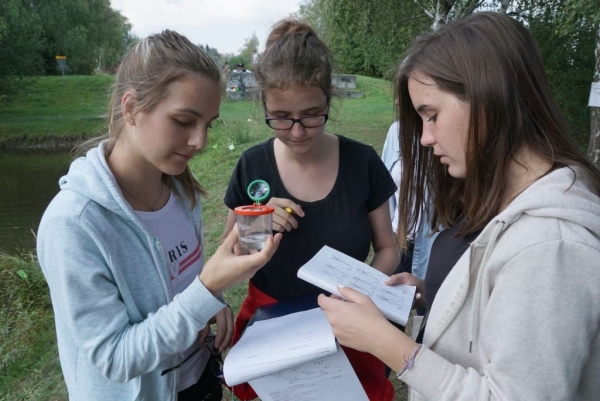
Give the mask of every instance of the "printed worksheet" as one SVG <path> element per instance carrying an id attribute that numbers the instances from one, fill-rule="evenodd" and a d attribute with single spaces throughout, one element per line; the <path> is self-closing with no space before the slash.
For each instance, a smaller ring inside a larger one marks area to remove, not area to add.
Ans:
<path id="1" fill-rule="evenodd" d="M 416 287 L 405 285 L 389 286 L 385 284 L 389 277 L 368 265 L 325 245 L 316 255 L 300 268 L 297 274 L 298 277 L 331 293 L 342 296 L 337 289 L 338 284 L 352 288 L 368 296 L 388 319 L 405 326 L 410 315 Z"/>
<path id="2" fill-rule="evenodd" d="M 285 401 L 289 400 L 300 401 L 368 401 L 368 398 L 344 352 L 338 344 L 338 351 L 333 355 L 300 365 L 250 381 L 249 383 L 262 401 Z"/>
<path id="3" fill-rule="evenodd" d="M 291 314 L 276 318 L 256 322 L 247 328 L 239 342 L 234 345 L 227 355 L 224 362 L 224 377 L 227 385 L 232 386 L 242 383 L 331 355 L 337 352 L 336 343 L 328 321 L 320 308 L 315 308 L 310 310 Z"/>

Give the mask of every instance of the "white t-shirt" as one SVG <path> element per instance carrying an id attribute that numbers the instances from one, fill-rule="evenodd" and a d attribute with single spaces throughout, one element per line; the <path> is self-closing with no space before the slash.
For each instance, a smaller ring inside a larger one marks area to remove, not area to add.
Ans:
<path id="1" fill-rule="evenodd" d="M 201 271 L 203 264 L 203 250 L 196 235 L 194 223 L 186 210 L 182 200 L 172 191 L 166 205 L 160 210 L 154 212 L 134 211 L 151 234 L 159 239 L 162 244 L 169 269 L 173 294 L 180 293 L 191 284 Z M 210 353 L 206 348 L 195 355 L 179 368 L 179 378 L 178 391 L 182 391 L 196 383 L 199 379 L 207 363 Z M 200 346 L 197 340 L 192 346 L 183 352 L 183 360 Z"/>
<path id="2" fill-rule="evenodd" d="M 396 205 L 400 204 L 399 198 L 400 190 L 401 165 L 401 161 L 396 161 L 392 167 L 390 173 L 397 187 L 397 189 L 394 194 Z M 397 231 L 399 220 L 399 214 L 397 208 L 391 217 L 392 217 L 392 227 L 395 234 Z M 421 220 L 419 217 L 419 220 L 415 226 L 411 231 L 407 233 L 407 240 L 415 240 L 415 235 L 417 230 L 420 225 Z"/>

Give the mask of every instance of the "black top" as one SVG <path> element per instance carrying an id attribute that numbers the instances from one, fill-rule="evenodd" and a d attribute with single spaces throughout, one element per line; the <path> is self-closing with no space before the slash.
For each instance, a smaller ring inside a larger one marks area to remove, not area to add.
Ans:
<path id="1" fill-rule="evenodd" d="M 257 179 L 262 179 L 269 183 L 271 190 L 269 197 L 261 203 L 266 204 L 271 197 L 286 198 L 300 205 L 305 213 L 305 217 L 296 216 L 298 223 L 298 228 L 284 234 L 277 251 L 269 263 L 259 270 L 251 280 L 258 289 L 278 300 L 290 299 L 313 293 L 320 293 L 324 291 L 296 277 L 298 269 L 316 254 L 323 246 L 327 245 L 360 261 L 365 261 L 369 254 L 372 236 L 368 218 L 368 213 L 376 209 L 389 199 L 396 189 L 394 182 L 382 161 L 372 147 L 338 135 L 339 143 L 339 167 L 336 181 L 330 193 L 323 199 L 313 202 L 305 202 L 292 197 L 283 185 L 276 166 L 273 143 L 274 138 L 246 150 L 242 155 L 232 175 L 225 197 L 225 203 L 231 210 L 236 207 L 253 203 L 246 192 L 248 184 Z"/>
<path id="2" fill-rule="evenodd" d="M 463 224 L 460 223 L 451 228 L 441 231 L 434 241 L 432 246 L 424 283 L 425 299 L 426 303 L 430 308 L 433 303 L 436 295 L 442 283 L 456 263 L 468 248 L 471 242 L 479 235 L 481 231 L 475 233 L 466 237 L 459 237 L 455 235 Z"/>

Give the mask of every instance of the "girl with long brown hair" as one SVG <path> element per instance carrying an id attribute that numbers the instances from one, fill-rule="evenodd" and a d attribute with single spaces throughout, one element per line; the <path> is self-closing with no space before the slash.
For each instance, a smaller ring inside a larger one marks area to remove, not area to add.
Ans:
<path id="1" fill-rule="evenodd" d="M 411 387 L 412 399 L 451 400 L 499 399 L 504 400 L 593 400 L 600 394 L 600 200 L 600 174 L 573 142 L 550 91 L 538 49 L 530 33 L 520 23 L 503 14 L 483 12 L 449 24 L 414 41 L 396 75 L 403 166 L 400 233 L 415 225 L 426 195 L 433 203 L 432 227 L 444 227 L 433 248 L 425 282 L 425 300 L 429 297 L 427 284 L 431 271 L 444 274 L 431 307 L 422 344 L 418 344 L 389 324 L 369 300 L 352 289 L 339 290 L 354 302 L 345 302 L 321 296 L 319 300 L 341 344 L 374 354 L 398 372 L 397 376 Z M 395 276 L 389 284 L 407 280 Z M 416 208 L 406 200 L 417 199 Z M 457 247 L 464 247 L 464 254 L 457 254 Z"/>

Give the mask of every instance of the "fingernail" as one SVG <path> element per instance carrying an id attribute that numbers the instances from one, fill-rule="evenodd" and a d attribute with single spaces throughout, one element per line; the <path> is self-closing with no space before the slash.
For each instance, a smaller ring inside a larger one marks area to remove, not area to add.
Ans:
<path id="1" fill-rule="evenodd" d="M 346 287 L 342 284 L 338 284 L 338 288 L 344 288 Z"/>

